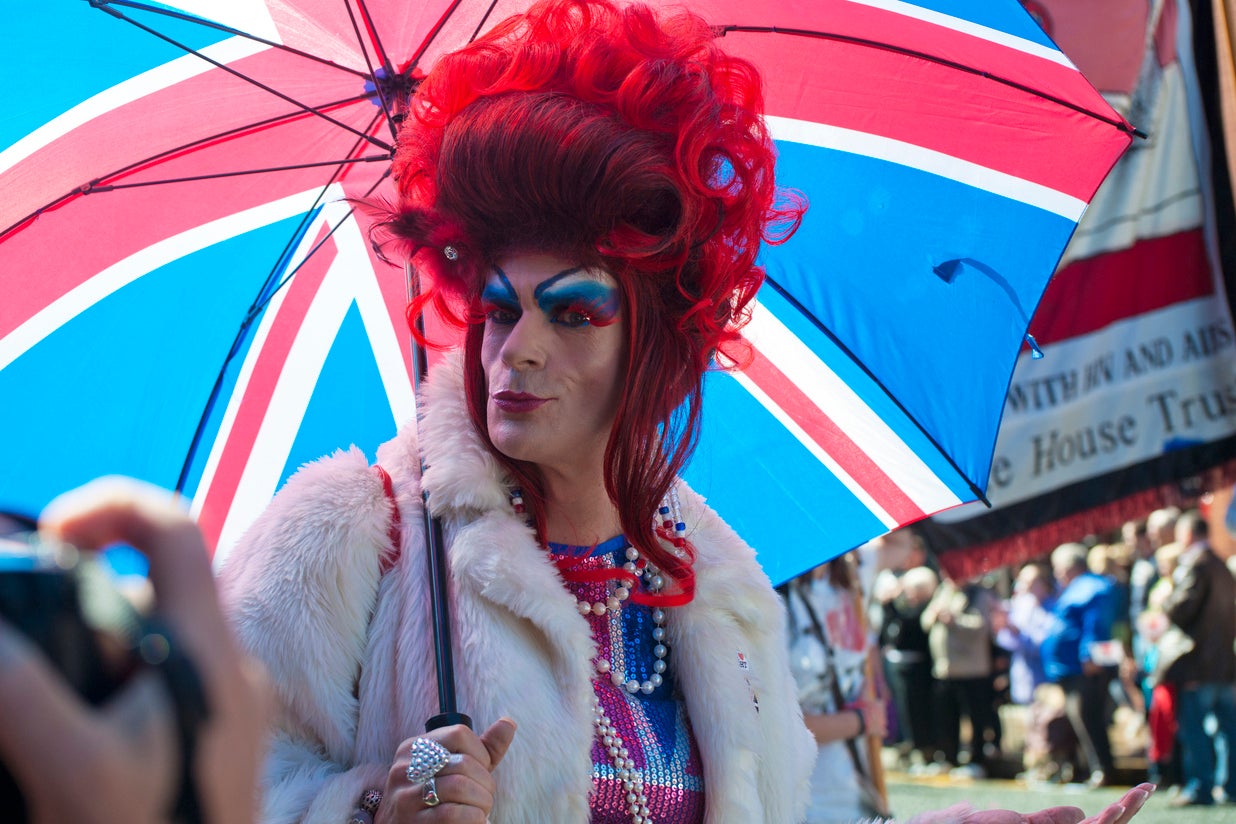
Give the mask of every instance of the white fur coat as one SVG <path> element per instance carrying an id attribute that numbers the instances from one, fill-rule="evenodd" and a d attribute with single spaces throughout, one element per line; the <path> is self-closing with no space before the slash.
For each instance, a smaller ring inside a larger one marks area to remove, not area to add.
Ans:
<path id="1" fill-rule="evenodd" d="M 394 569 L 379 575 L 379 557 L 388 547 L 390 508 L 379 479 L 356 448 L 305 466 L 293 476 L 227 561 L 221 575 L 224 600 L 242 643 L 266 665 L 276 687 L 278 709 L 265 778 L 264 821 L 343 824 L 365 787 L 383 786 L 398 743 L 420 731 L 437 709 L 425 566 L 420 475 L 415 426 L 379 449 L 379 462 L 393 477 L 401 513 L 404 549 Z M 434 373 L 425 393 L 425 479 L 432 509 L 443 521 L 450 559 L 458 705 L 482 729 L 505 714 L 519 725 L 514 742 L 495 773 L 498 786 L 492 824 L 583 824 L 588 821 L 592 739 L 591 634 L 551 561 L 510 506 L 504 473 L 475 436 L 465 412 L 459 369 L 451 359 Z M 670 656 L 701 751 L 708 824 L 785 824 L 802 820 L 816 746 L 803 724 L 787 662 L 783 607 L 750 549 L 697 495 L 680 485 L 684 521 L 697 552 L 695 599 L 667 614 Z"/>

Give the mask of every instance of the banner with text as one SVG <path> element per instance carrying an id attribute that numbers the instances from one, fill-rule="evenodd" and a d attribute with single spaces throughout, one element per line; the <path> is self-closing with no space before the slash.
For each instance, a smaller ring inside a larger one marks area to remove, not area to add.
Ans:
<path id="1" fill-rule="evenodd" d="M 1217 114 L 1220 100 L 1212 9 L 1208 3 L 1182 0 L 1092 0 L 1081 5 L 1067 0 L 1026 0 L 1047 31 L 1099 89 L 1149 137 L 1136 142 L 1113 171 L 1087 211 L 1030 326 L 1042 356 L 1027 346 L 1012 375 L 988 487 L 991 509 L 977 502 L 921 523 L 919 530 L 949 572 L 961 577 L 1047 553 L 1058 543 L 1113 529 L 1129 519 L 1186 496 L 1204 473 L 1204 483 L 1222 483 L 1236 460 L 1236 338 L 1229 301 L 1236 231 L 1224 144 Z"/>

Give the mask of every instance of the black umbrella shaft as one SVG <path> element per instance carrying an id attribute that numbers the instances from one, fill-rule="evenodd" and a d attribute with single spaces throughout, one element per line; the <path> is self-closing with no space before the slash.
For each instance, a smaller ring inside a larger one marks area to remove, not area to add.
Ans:
<path id="1" fill-rule="evenodd" d="M 444 534 L 440 520 L 431 514 L 427 491 L 422 484 L 422 508 L 426 540 L 429 589 L 439 707 L 439 713 L 426 721 L 426 731 L 454 724 L 472 725 L 471 719 L 458 711 L 456 702 L 449 592 L 449 571 Z M 428 369 L 427 352 L 414 335 L 411 344 L 414 376 L 414 394 L 418 404 L 417 417 L 419 431 L 421 391 Z M 420 294 L 419 278 L 409 262 L 404 268 L 410 297 Z M 418 315 L 414 321 L 417 334 L 424 339 L 423 319 Z M 423 456 L 423 441 L 418 437 L 421 448 Z M 422 461 L 422 480 L 425 467 Z"/>

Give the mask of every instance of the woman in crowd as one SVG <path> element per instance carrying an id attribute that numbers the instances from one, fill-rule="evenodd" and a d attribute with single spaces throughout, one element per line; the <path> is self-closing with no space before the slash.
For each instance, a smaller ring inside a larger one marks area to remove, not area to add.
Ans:
<path id="1" fill-rule="evenodd" d="M 884 813 L 887 806 L 872 783 L 867 741 L 869 736 L 881 742 L 887 731 L 885 702 L 865 699 L 871 649 L 865 624 L 862 618 L 850 561 L 843 555 L 790 582 L 785 589 L 788 610 L 791 663 L 806 724 L 820 748 L 812 778 L 812 798 L 807 819 L 808 824 L 845 824 Z"/>
<path id="2" fill-rule="evenodd" d="M 743 358 L 738 332 L 763 277 L 755 262 L 762 241 L 781 239 L 796 227 L 803 205 L 775 191 L 773 145 L 762 120 L 760 82 L 753 65 L 724 53 L 699 17 L 595 0 L 549 0 L 436 63 L 413 97 L 394 165 L 400 199 L 387 223 L 387 255 L 409 257 L 433 285 L 428 298 L 464 326 L 464 349 L 435 369 L 420 400 L 424 420 L 378 450 L 379 473 L 356 451 L 335 455 L 297 472 L 241 543 L 223 571 L 224 593 L 243 643 L 270 668 L 279 707 L 265 779 L 264 817 L 271 822 L 729 822 L 779 824 L 803 820 L 816 745 L 802 721 L 788 659 L 782 606 L 748 546 L 677 477 L 697 440 L 704 370 Z M 436 709 L 421 516 L 422 494 L 443 525 L 450 565 L 459 705 L 477 720 L 480 734 L 459 724 L 417 734 Z M 1126 820 L 1147 796 L 1136 789 L 1101 821 Z"/>

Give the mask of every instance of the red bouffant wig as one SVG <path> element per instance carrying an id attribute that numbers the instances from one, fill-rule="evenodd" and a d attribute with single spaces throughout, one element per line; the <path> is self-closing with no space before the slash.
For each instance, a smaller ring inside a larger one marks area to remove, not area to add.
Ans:
<path id="1" fill-rule="evenodd" d="M 642 5 L 618 6 L 606 0 L 543 0 L 460 50 L 441 58 L 415 92 L 393 165 L 401 200 L 383 227 L 430 282 L 420 301 L 409 308 L 410 318 L 432 300 L 445 315 L 468 325 L 465 349 L 467 400 L 477 432 L 493 450 L 486 424 L 487 390 L 479 355 L 483 329 L 476 306 L 486 272 L 504 255 L 537 250 L 608 270 L 619 283 L 627 332 L 627 365 L 617 415 L 605 456 L 605 482 L 627 538 L 672 581 L 665 603 L 688 601 L 694 588 L 689 556 L 680 560 L 659 541 L 651 517 L 696 445 L 703 375 L 714 358 L 737 363 L 738 331 L 764 275 L 754 262 L 762 242 L 781 242 L 796 229 L 804 207 L 799 197 L 778 192 L 774 180 L 774 147 L 763 123 L 761 81 L 754 65 L 721 52 L 706 21 L 687 13 L 664 14 Z M 494 450 L 518 482 L 541 535 L 545 533 L 544 490 L 536 467 L 506 458 Z"/>

